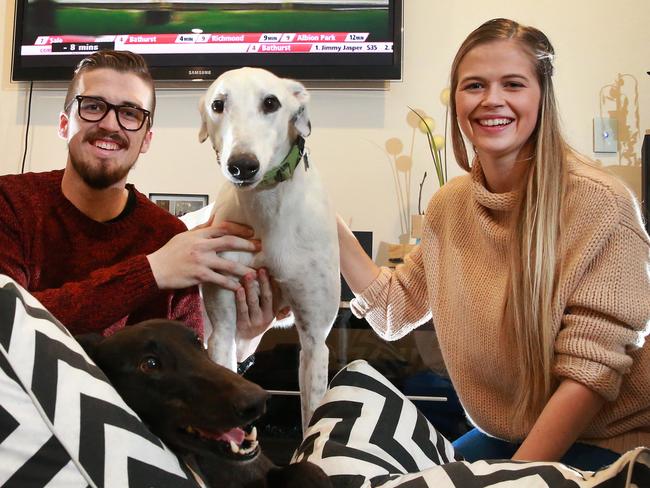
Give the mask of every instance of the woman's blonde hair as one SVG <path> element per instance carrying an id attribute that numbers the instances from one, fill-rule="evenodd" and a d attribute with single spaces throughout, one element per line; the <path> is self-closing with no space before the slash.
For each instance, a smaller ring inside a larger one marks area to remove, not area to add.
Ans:
<path id="1" fill-rule="evenodd" d="M 458 68 L 465 55 L 477 46 L 496 41 L 513 40 L 530 56 L 541 90 L 540 104 L 537 123 L 530 140 L 533 156 L 523 187 L 522 198 L 513 219 L 510 259 L 510 272 L 505 331 L 508 342 L 517 352 L 520 364 L 516 365 L 520 375 L 519 390 L 515 392 L 516 411 L 519 416 L 515 421 L 518 428 L 523 428 L 541 412 L 554 387 L 551 371 L 554 352 L 554 339 L 552 331 L 556 272 L 559 268 L 559 254 L 556 248 L 560 231 L 562 200 L 566 183 L 566 159 L 569 149 L 561 133 L 552 80 L 554 50 L 546 35 L 537 29 L 521 25 L 514 21 L 500 18 L 488 21 L 472 32 L 463 42 L 452 64 L 450 108 L 451 118 L 451 136 L 456 160 L 463 169 L 470 171 L 470 163 L 457 118 L 455 95 L 458 85 Z"/>

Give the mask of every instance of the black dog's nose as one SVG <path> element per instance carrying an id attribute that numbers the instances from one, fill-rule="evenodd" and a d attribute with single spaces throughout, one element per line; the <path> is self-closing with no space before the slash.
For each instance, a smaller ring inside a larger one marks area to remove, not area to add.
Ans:
<path id="1" fill-rule="evenodd" d="M 266 391 L 258 387 L 248 392 L 237 400 L 234 405 L 234 410 L 235 414 L 242 423 L 250 422 L 258 418 L 266 412 L 266 404 L 270 396 Z"/>
<path id="2" fill-rule="evenodd" d="M 238 180 L 243 181 L 247 181 L 254 177 L 260 168 L 259 162 L 255 157 L 247 155 L 238 155 L 230 158 L 227 167 L 229 173 Z"/>

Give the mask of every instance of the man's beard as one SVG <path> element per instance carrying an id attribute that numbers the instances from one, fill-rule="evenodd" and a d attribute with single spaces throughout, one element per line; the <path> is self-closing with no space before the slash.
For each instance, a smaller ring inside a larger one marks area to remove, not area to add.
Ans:
<path id="1" fill-rule="evenodd" d="M 110 187 L 125 178 L 137 161 L 137 157 L 129 164 L 122 166 L 114 167 L 111 169 L 101 164 L 95 167 L 87 163 L 70 152 L 69 154 L 72 165 L 85 183 L 90 187 L 97 190 L 102 190 Z M 128 141 L 116 134 L 109 134 L 100 130 L 87 135 L 83 142 L 88 142 L 100 138 L 108 138 L 120 145 L 121 149 L 128 150 L 129 145 Z"/>

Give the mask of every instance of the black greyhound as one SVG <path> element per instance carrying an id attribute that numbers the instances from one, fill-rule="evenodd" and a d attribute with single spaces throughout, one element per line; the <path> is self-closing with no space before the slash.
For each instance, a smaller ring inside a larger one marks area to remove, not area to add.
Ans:
<path id="1" fill-rule="evenodd" d="M 331 488 L 331 482 L 319 467 L 307 462 L 298 463 L 285 467 L 278 467 L 262 454 L 256 438 L 256 431 L 245 427 L 264 413 L 269 394 L 260 387 L 210 360 L 201 340 L 194 332 L 179 322 L 164 320 L 151 320 L 126 328 L 105 339 L 96 333 L 76 337 L 88 354 L 105 374 L 128 405 L 133 409 L 155 434 L 197 471 L 211 488 Z"/>

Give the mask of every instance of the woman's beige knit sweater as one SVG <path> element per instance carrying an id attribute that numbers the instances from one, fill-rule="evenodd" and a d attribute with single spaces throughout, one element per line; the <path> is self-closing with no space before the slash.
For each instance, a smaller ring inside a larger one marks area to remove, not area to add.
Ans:
<path id="1" fill-rule="evenodd" d="M 521 430 L 513 428 L 513 394 L 518 386 L 516 355 L 502 341 L 508 272 L 509 216 L 519 197 L 516 193 L 494 194 L 486 190 L 480 165 L 475 164 L 472 173 L 452 180 L 434 195 L 427 209 L 421 243 L 394 272 L 384 267 L 376 280 L 352 302 L 352 310 L 359 317 L 364 316 L 379 335 L 388 340 L 397 340 L 432 317 L 447 369 L 467 414 L 480 429 L 494 436 L 511 441 L 522 441 L 532 424 Z M 579 440 L 621 452 L 640 445 L 650 446 L 650 346 L 643 343 L 650 330 L 650 241 L 642 225 L 638 204 L 622 184 L 602 171 L 577 161 L 570 161 L 566 200 L 566 215 L 559 247 L 564 270 L 558 277 L 554 330 L 555 338 L 554 373 L 558 379 L 570 378 L 592 388 L 608 401 Z"/>

